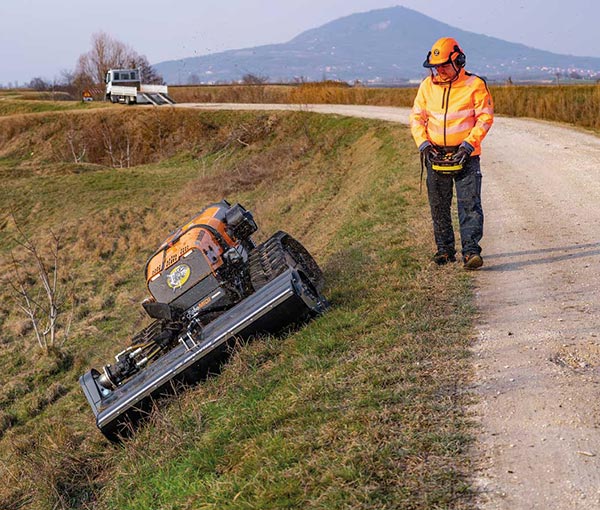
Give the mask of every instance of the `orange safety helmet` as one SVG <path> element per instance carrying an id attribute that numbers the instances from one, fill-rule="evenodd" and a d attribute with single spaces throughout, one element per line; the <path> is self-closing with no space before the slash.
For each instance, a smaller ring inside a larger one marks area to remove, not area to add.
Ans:
<path id="1" fill-rule="evenodd" d="M 423 64 L 423 67 L 430 68 L 446 64 L 453 63 L 457 70 L 465 66 L 466 62 L 466 56 L 455 39 L 450 37 L 445 37 L 436 41 L 429 52 L 426 59 Z"/>

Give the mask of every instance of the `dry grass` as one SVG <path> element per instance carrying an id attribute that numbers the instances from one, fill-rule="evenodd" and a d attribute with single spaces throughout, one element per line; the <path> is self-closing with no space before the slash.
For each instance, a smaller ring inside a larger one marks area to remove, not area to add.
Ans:
<path id="1" fill-rule="evenodd" d="M 283 86 L 271 85 L 222 85 L 220 86 L 169 86 L 169 93 L 178 103 L 197 102 L 232 102 L 243 103 L 247 102 L 254 103 L 285 103 L 289 94 L 289 87 L 284 85 Z"/>
<path id="2" fill-rule="evenodd" d="M 344 84 L 333 82 L 322 83 L 308 83 L 297 85 L 208 86 L 192 86 L 170 87 L 170 93 L 177 102 L 223 102 L 246 103 L 288 103 L 311 104 L 321 103 L 411 106 L 416 90 L 407 88 L 393 89 L 378 89 L 362 87 L 350 87 Z"/>
<path id="3" fill-rule="evenodd" d="M 86 112 L 78 115 L 62 114 L 39 116 L 25 115 L 0 118 L 0 158 L 12 159 L 35 166 L 43 164 L 72 163 L 87 163 L 119 168 L 130 167 L 163 160 L 184 152 L 196 154 L 204 149 L 202 145 L 207 139 L 206 132 L 217 128 L 209 123 L 204 123 L 192 112 L 177 112 L 172 109 L 154 109 L 132 110 L 118 108 L 110 111 Z"/>
<path id="4" fill-rule="evenodd" d="M 381 88 L 349 87 L 329 82 L 294 85 L 260 86 L 260 93 L 252 86 L 217 86 L 179 87 L 173 88 L 172 94 L 179 102 L 217 102 L 282 103 L 316 104 L 321 103 L 411 107 L 416 93 L 416 88 Z M 596 129 L 600 128 L 600 85 L 590 85 L 490 86 L 495 102 L 495 109 L 498 114 L 522 117 L 528 117 L 568 123 L 579 126 Z"/>
<path id="5" fill-rule="evenodd" d="M 492 91 L 497 112 L 505 115 L 536 118 L 567 123 L 588 128 L 600 129 L 600 85 L 564 85 L 562 86 L 533 86 L 521 87 L 517 86 L 495 87 Z"/>

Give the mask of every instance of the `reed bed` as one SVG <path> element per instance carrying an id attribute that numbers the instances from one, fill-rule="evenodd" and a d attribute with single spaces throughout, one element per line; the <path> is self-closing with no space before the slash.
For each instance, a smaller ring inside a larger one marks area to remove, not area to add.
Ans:
<path id="1" fill-rule="evenodd" d="M 384 106 L 411 107 L 416 94 L 417 88 L 374 88 L 355 86 L 332 82 L 297 84 L 296 85 L 198 86 L 175 87 L 171 89 L 173 97 L 179 102 L 214 102 L 259 103 L 331 104 L 358 104 Z M 495 104 L 495 109 L 497 114 L 519 117 L 527 117 L 567 123 L 587 128 L 600 129 L 600 84 L 584 84 L 582 85 L 490 85 Z"/>

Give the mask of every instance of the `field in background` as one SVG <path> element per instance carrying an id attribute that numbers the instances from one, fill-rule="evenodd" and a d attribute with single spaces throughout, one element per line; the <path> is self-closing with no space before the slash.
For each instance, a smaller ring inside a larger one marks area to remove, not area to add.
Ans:
<path id="1" fill-rule="evenodd" d="M 269 113 L 198 112 L 167 109 L 115 107 L 103 110 L 10 115 L 0 118 L 0 206 L 0 273 L 6 276 L 0 289 L 0 470 L 0 509 L 294 508 L 461 509 L 469 507 L 469 419 L 465 411 L 469 399 L 471 320 L 470 280 L 459 266 L 433 269 L 427 260 L 432 250 L 426 197 L 418 192 L 418 158 L 406 126 L 299 112 Z M 139 303 L 144 298 L 143 264 L 164 237 L 204 205 L 224 197 L 242 203 L 254 212 L 260 227 L 258 242 L 283 227 L 305 244 L 323 267 L 332 308 L 326 315 L 283 337 L 261 339 L 239 347 L 222 373 L 163 407 L 140 433 L 122 448 L 109 446 L 100 435 L 76 380 L 84 371 L 107 362 L 146 321 Z M 44 356 L 36 346 L 29 325 L 9 298 L 10 254 L 16 232 L 11 213 L 40 246 L 45 246 L 52 228 L 63 239 L 61 282 L 72 281 L 77 297 L 70 339 L 59 349 Z"/>
<path id="2" fill-rule="evenodd" d="M 170 95 L 178 102 L 215 102 L 258 103 L 345 104 L 358 104 L 404 106 L 412 105 L 416 89 L 406 88 L 370 88 L 357 86 L 353 87 L 336 82 L 316 82 L 296 85 L 233 85 L 211 86 L 178 86 L 169 88 Z"/>
<path id="3" fill-rule="evenodd" d="M 218 103 L 224 102 L 247 103 L 343 104 L 359 104 L 381 106 L 411 107 L 416 93 L 416 88 L 371 88 L 327 81 L 290 85 L 254 85 L 170 86 L 170 94 L 178 103 L 193 102 Z M 496 114 L 519 117 L 527 117 L 567 123 L 585 128 L 600 129 L 600 84 L 592 85 L 569 84 L 565 85 L 494 85 L 490 87 L 495 103 Z M 18 113 L 30 113 L 71 109 L 88 109 L 111 105 L 100 101 L 85 104 L 71 101 L 52 101 L 51 92 L 17 91 L 0 91 L 0 116 Z"/>
<path id="4" fill-rule="evenodd" d="M 416 88 L 382 88 L 350 87 L 329 82 L 294 85 L 248 85 L 170 87 L 171 94 L 177 102 L 212 102 L 287 103 L 316 104 L 321 103 L 411 107 L 416 93 Z M 567 123 L 587 128 L 600 129 L 600 85 L 562 85 L 512 86 L 492 86 L 491 91 L 494 98 L 496 113 L 509 116 L 528 117 Z"/>

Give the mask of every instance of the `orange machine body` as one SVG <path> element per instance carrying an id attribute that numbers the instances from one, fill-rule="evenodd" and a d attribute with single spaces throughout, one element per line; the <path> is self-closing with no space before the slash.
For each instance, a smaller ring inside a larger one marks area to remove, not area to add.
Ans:
<path id="1" fill-rule="evenodd" d="M 197 281 L 216 271 L 223 263 L 222 255 L 227 248 L 239 246 L 239 242 L 231 238 L 226 229 L 225 214 L 228 208 L 223 203 L 209 206 L 198 214 L 168 237 L 149 259 L 146 265 L 146 280 L 150 293 L 157 299 L 154 282 L 164 279 L 174 291 L 174 299 L 178 288 L 182 288 L 190 276 L 189 266 L 185 264 L 186 260 L 196 259 L 200 257 L 204 259 L 205 264 L 195 265 L 205 274 L 194 274 L 193 280 Z"/>

